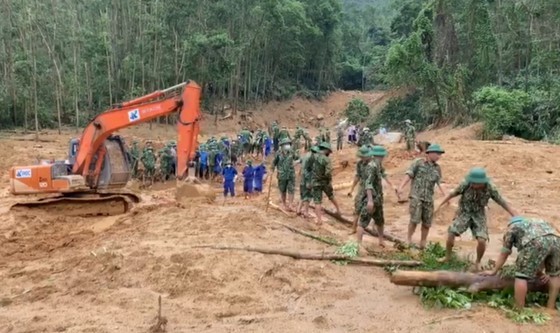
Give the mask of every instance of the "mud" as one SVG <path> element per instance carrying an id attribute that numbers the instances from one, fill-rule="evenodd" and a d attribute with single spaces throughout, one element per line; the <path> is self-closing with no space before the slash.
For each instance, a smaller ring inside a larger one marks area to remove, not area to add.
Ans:
<path id="1" fill-rule="evenodd" d="M 241 197 L 213 200 L 221 184 L 181 184 L 169 183 L 140 190 L 142 199 L 129 213 L 106 217 L 70 217 L 64 214 L 35 214 L 9 212 L 9 206 L 23 198 L 10 196 L 5 189 L 0 196 L 0 332 L 148 332 L 158 311 L 158 295 L 162 296 L 162 313 L 168 320 L 168 332 L 466 332 L 557 332 L 560 322 L 557 317 L 544 326 L 516 325 L 497 311 L 477 305 L 465 315 L 454 316 L 457 311 L 424 309 L 409 288 L 393 286 L 382 269 L 358 266 L 341 266 L 328 262 L 300 261 L 284 257 L 251 253 L 192 248 L 198 245 L 223 245 L 265 247 L 312 252 L 332 252 L 335 248 L 291 232 L 274 221 L 310 230 L 313 224 L 300 218 L 290 218 L 272 209 L 265 212 L 266 194 L 247 200 Z M 461 129 L 445 128 L 420 134 L 420 139 L 440 143 L 447 152 L 441 161 L 446 192 L 456 186 L 472 166 L 485 166 L 505 197 L 523 214 L 545 218 L 560 227 L 560 216 L 557 206 L 560 177 L 556 166 L 560 164 L 560 147 L 519 141 L 483 142 L 474 140 L 475 126 Z M 38 158 L 62 158 L 67 150 L 67 140 L 76 133 L 72 130 L 62 134 L 42 133 L 41 148 L 33 148 L 34 142 L 18 140 L 19 134 L 1 135 L 0 169 L 5 170 L 12 165 L 24 165 Z M 265 110 L 286 112 L 290 127 L 321 112 L 331 121 L 353 94 L 339 92 L 322 103 L 297 100 L 265 106 Z M 386 231 L 405 239 L 408 220 L 408 205 L 399 203 L 391 190 L 386 189 Z M 413 157 L 406 153 L 402 144 L 388 144 L 387 172 L 393 184 L 398 185 Z M 494 259 L 501 246 L 501 234 L 505 229 L 508 215 L 492 203 L 489 224 L 491 239 L 486 259 Z M 335 184 L 351 183 L 354 171 L 356 149 L 346 146 L 344 150 L 333 154 L 333 166 L 348 160 L 348 166 L 337 170 Z M 121 133 L 127 138 L 167 140 L 174 137 L 170 126 L 139 126 Z M 454 201 L 436 217 L 430 239 L 438 241 L 444 239 L 456 207 Z M 344 241 L 351 239 L 348 227 L 329 219 L 316 234 Z M 351 217 L 353 199 L 347 197 L 348 187 L 335 192 L 345 216 Z M 203 135 L 216 135 L 231 131 L 238 123 L 228 120 L 219 131 L 208 121 Z M 456 243 L 465 255 L 473 255 L 475 245 L 468 233 Z M 370 94 L 369 101 L 376 109 L 387 98 L 382 94 Z M 265 123 L 274 119 L 271 114 L 255 116 L 253 121 Z M 375 239 L 366 238 L 367 246 L 378 251 Z M 0 180 L 3 189 L 8 187 L 7 174 L 2 174 Z M 278 192 L 273 188 L 271 199 L 279 203 Z"/>

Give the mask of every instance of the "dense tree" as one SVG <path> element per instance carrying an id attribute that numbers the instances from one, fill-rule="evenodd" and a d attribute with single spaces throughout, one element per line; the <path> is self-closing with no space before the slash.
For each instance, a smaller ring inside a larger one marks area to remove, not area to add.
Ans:
<path id="1" fill-rule="evenodd" d="M 427 122 L 465 122 L 482 119 L 480 91 L 486 91 L 485 105 L 498 105 L 487 100 L 523 90 L 529 97 L 517 118 L 527 126 L 509 126 L 529 138 L 548 138 L 560 132 L 560 81 L 560 1 L 538 0 L 223 0 L 204 1 L 183 0 L 0 0 L 0 62 L 2 66 L 0 85 L 0 127 L 22 126 L 27 129 L 72 125 L 79 127 L 111 104 L 189 79 L 197 80 L 205 88 L 204 111 L 218 114 L 227 103 L 234 111 L 256 102 L 288 98 L 296 93 L 318 97 L 333 89 L 373 89 L 407 86 L 413 94 L 404 104 L 393 103 L 388 110 L 406 104 L 405 109 L 419 114 L 406 117 Z M 491 86 L 498 90 L 481 90 Z"/>

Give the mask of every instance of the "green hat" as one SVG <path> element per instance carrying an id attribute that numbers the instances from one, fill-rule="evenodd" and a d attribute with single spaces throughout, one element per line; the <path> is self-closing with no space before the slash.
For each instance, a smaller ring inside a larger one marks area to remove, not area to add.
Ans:
<path id="1" fill-rule="evenodd" d="M 446 152 L 441 148 L 442 147 L 438 144 L 432 144 L 427 148 L 426 152 L 429 153 L 437 153 L 442 154 Z"/>
<path id="2" fill-rule="evenodd" d="M 291 140 L 288 138 L 284 138 L 280 143 L 280 145 L 291 144 Z"/>
<path id="3" fill-rule="evenodd" d="M 382 146 L 374 146 L 371 150 L 372 155 L 376 157 L 383 157 L 387 156 L 387 150 Z"/>
<path id="4" fill-rule="evenodd" d="M 252 161 L 251 160 L 247 160 L 246 163 L 246 164 L 251 165 L 252 165 Z"/>
<path id="5" fill-rule="evenodd" d="M 319 152 L 319 147 L 317 146 L 312 146 L 310 149 L 311 151 L 315 153 Z"/>
<path id="6" fill-rule="evenodd" d="M 468 183 L 481 184 L 486 184 L 490 181 L 489 180 L 487 176 L 486 171 L 484 168 L 476 167 L 470 170 L 468 176 L 467 174 L 466 180 Z"/>
<path id="7" fill-rule="evenodd" d="M 358 149 L 357 154 L 358 157 L 369 157 L 373 156 L 372 153 L 372 149 L 366 145 L 363 145 Z"/>
<path id="8" fill-rule="evenodd" d="M 319 149 L 323 149 L 327 150 L 332 151 L 332 149 L 330 143 L 326 142 L 322 142 L 321 144 L 320 142 Z"/>
<path id="9" fill-rule="evenodd" d="M 511 218 L 509 222 L 510 225 L 515 223 L 519 223 L 524 221 L 525 219 L 524 217 L 520 216 L 515 216 Z"/>
<path id="10" fill-rule="evenodd" d="M 405 123 L 409 124 L 412 123 L 410 119 L 406 119 L 405 122 Z"/>

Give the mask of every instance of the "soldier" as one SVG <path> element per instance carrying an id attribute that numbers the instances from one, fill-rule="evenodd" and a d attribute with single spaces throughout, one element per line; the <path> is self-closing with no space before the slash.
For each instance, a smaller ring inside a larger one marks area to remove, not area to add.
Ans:
<path id="1" fill-rule="evenodd" d="M 481 273 L 484 275 L 496 275 L 502 267 L 511 253 L 513 247 L 516 247 L 518 252 L 516 263 L 516 268 L 514 288 L 514 294 L 516 306 L 520 310 L 524 308 L 527 291 L 527 280 L 538 276 L 543 283 L 548 282 L 549 286 L 547 308 L 555 310 L 556 306 L 556 301 L 560 288 L 560 237 L 558 233 L 550 224 L 543 220 L 539 219 L 533 219 L 517 216 L 511 219 L 506 232 L 503 237 L 503 246 L 500 255 L 496 261 L 495 268 L 491 271 Z M 545 273 L 541 270 L 544 265 Z"/>
<path id="2" fill-rule="evenodd" d="M 365 181 L 367 177 L 364 173 L 368 164 L 372 161 L 373 156 L 371 147 L 364 145 L 358 149 L 357 155 L 360 160 L 356 163 L 356 173 L 352 185 L 347 197 L 352 197 L 355 186 L 359 184 L 358 192 L 354 200 L 354 211 L 355 217 L 351 234 L 356 233 L 361 206 L 361 201 L 365 192 Z"/>
<path id="3" fill-rule="evenodd" d="M 331 135 L 330 130 L 327 126 L 327 128 L 325 128 L 324 137 L 325 141 L 330 144 L 331 142 Z"/>
<path id="4" fill-rule="evenodd" d="M 363 130 L 362 134 L 359 136 L 358 145 L 360 146 L 370 144 L 370 145 L 374 145 L 374 142 L 373 137 L 368 127 L 365 127 Z"/>
<path id="5" fill-rule="evenodd" d="M 291 142 L 291 137 L 289 132 L 286 126 L 282 126 L 282 128 L 279 132 L 278 137 L 279 141 L 286 140 L 284 139 L 289 139 Z"/>
<path id="6" fill-rule="evenodd" d="M 434 215 L 445 204 L 454 197 L 461 196 L 455 219 L 448 230 L 448 236 L 446 244 L 446 256 L 441 262 L 446 262 L 451 259 L 455 238 L 463 234 L 467 229 L 471 229 L 478 242 L 477 249 L 477 255 L 474 270 L 480 270 L 480 263 L 486 249 L 486 244 L 488 240 L 488 234 L 485 209 L 490 199 L 494 201 L 508 212 L 512 216 L 516 216 L 516 213 L 502 197 L 497 188 L 490 180 L 487 176 L 485 168 L 472 168 L 465 180 L 455 189 L 447 195 L 435 210 Z"/>
<path id="7" fill-rule="evenodd" d="M 407 119 L 405 121 L 405 129 L 404 133 L 406 142 L 406 147 L 407 151 L 411 151 L 415 148 L 415 144 L 416 132 L 415 128 L 412 124 L 411 120 Z"/>
<path id="8" fill-rule="evenodd" d="M 322 225 L 322 196 L 324 192 L 328 199 L 332 202 L 336 209 L 336 214 L 341 215 L 339 206 L 334 196 L 334 190 L 332 184 L 332 167 L 330 159 L 328 158 L 332 151 L 331 146 L 328 142 L 324 142 L 319 145 L 319 152 L 308 166 L 308 169 L 312 170 L 311 179 L 311 186 L 313 201 L 315 205 L 315 212 L 317 216 L 317 224 Z"/>
<path id="9" fill-rule="evenodd" d="M 279 137 L 280 129 L 276 120 L 272 125 L 272 132 L 271 136 L 273 139 L 274 152 L 278 152 L 279 148 Z"/>
<path id="10" fill-rule="evenodd" d="M 162 181 L 166 181 L 166 180 L 170 179 L 173 165 L 173 156 L 171 152 L 171 150 L 169 146 L 167 146 L 161 149 L 159 153 L 160 166 L 160 170 L 162 177 Z"/>
<path id="11" fill-rule="evenodd" d="M 281 151 L 277 153 L 272 165 L 272 174 L 277 167 L 278 169 L 277 177 L 278 181 L 278 185 L 281 195 L 283 205 L 285 210 L 292 211 L 291 205 L 292 206 L 295 188 L 295 175 L 294 162 L 298 160 L 298 157 L 294 155 L 291 149 L 291 139 L 285 139 L 280 142 L 281 147 Z"/>
<path id="12" fill-rule="evenodd" d="M 344 127 L 339 125 L 337 128 L 337 151 L 339 151 L 343 149 L 344 132 Z"/>
<path id="13" fill-rule="evenodd" d="M 384 172 L 383 167 L 383 160 L 387 154 L 386 148 L 379 146 L 374 146 L 371 150 L 374 159 L 369 163 L 362 174 L 365 191 L 362 194 L 360 202 L 359 217 L 359 224 L 357 230 L 357 241 L 361 248 L 362 241 L 364 230 L 370 223 L 373 218 L 378 234 L 378 239 L 380 247 L 384 247 L 384 224 L 383 201 L 383 192 L 382 181 Z"/>
<path id="14" fill-rule="evenodd" d="M 412 181 L 409 206 L 410 220 L 408 228 L 408 235 L 407 242 L 412 245 L 412 237 L 418 224 L 421 224 L 421 234 L 420 249 L 425 247 L 428 234 L 432 223 L 434 207 L 434 189 L 436 184 L 440 190 L 443 197 L 445 197 L 445 193 L 440 185 L 442 175 L 440 166 L 437 162 L 445 151 L 437 144 L 433 144 L 428 148 L 426 157 L 414 160 L 406 172 L 406 177 L 403 181 L 398 191 L 399 197 L 402 193 L 403 188 L 407 185 L 409 181 Z"/>
<path id="15" fill-rule="evenodd" d="M 301 144 L 301 139 L 304 137 L 303 128 L 298 125 L 295 132 L 293 140 L 293 145 L 295 150 L 297 150 L 300 148 Z"/>
<path id="16" fill-rule="evenodd" d="M 151 182 L 152 184 L 153 182 L 153 178 L 155 174 L 155 171 L 156 157 L 153 151 L 153 147 L 151 146 L 151 142 L 147 142 L 147 144 L 143 151 L 141 159 L 141 161 L 144 167 L 145 172 L 145 176 L 149 178 Z"/>
<path id="17" fill-rule="evenodd" d="M 309 207 L 309 203 L 312 199 L 311 190 L 309 185 L 311 178 L 311 172 L 307 170 L 307 164 L 313 155 L 319 151 L 318 146 L 313 146 L 302 156 L 300 158 L 299 162 L 301 166 L 299 171 L 300 181 L 300 201 L 298 205 L 297 211 L 297 215 L 300 215 L 306 218 L 309 217 L 308 212 Z"/>
<path id="18" fill-rule="evenodd" d="M 138 175 L 138 170 L 140 159 L 140 150 L 138 146 L 138 143 L 135 139 L 132 143 L 131 151 L 132 163 L 132 177 L 137 179 Z"/>

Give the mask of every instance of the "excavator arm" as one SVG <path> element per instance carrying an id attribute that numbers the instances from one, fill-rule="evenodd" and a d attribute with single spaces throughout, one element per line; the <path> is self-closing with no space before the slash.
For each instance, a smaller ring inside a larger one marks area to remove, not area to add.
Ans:
<path id="1" fill-rule="evenodd" d="M 114 108 L 96 116 L 85 128 L 80 139 L 75 162 L 71 173 L 83 175 L 87 186 L 93 189 L 97 188 L 103 160 L 105 153 L 104 143 L 115 131 L 147 122 L 153 119 L 179 111 L 177 127 L 178 134 L 177 147 L 177 163 L 176 172 L 178 177 L 183 177 L 186 173 L 189 159 L 194 155 L 197 138 L 200 130 L 198 122 L 201 118 L 200 105 L 201 89 L 199 85 L 192 81 L 188 81 L 164 90 L 158 91 L 118 105 Z"/>

